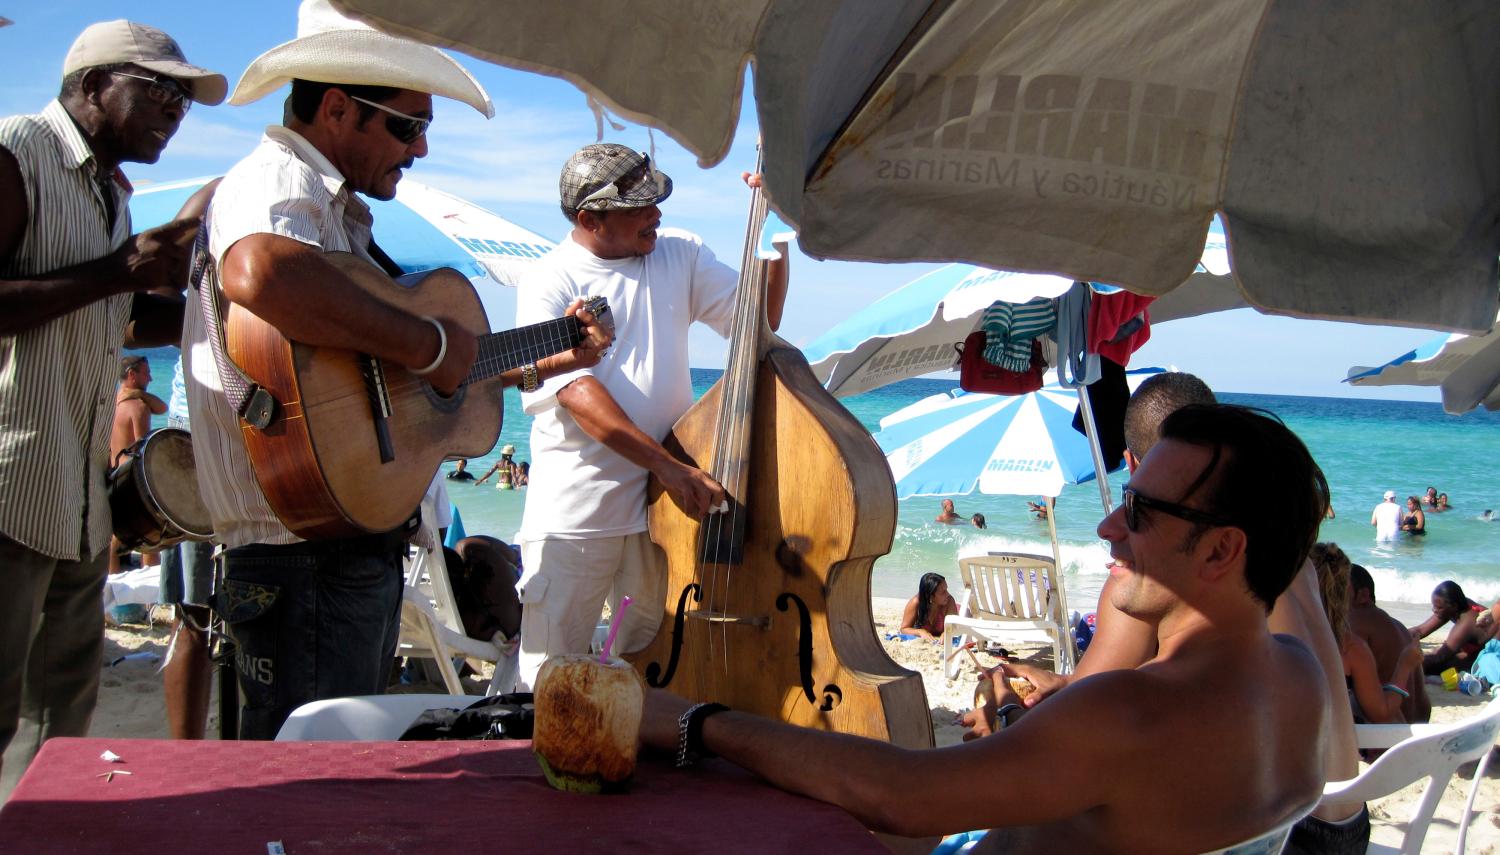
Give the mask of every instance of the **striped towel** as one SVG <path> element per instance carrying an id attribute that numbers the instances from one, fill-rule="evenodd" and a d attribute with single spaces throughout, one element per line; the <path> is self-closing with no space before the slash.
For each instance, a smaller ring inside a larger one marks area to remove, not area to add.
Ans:
<path id="1" fill-rule="evenodd" d="M 985 360 L 996 366 L 1012 371 L 1023 372 L 1031 368 L 1032 342 L 1036 337 L 1050 332 L 1057 324 L 1056 300 L 1052 298 L 1037 298 L 1023 304 L 1014 304 L 997 301 L 985 310 L 979 326 L 986 334 Z"/>

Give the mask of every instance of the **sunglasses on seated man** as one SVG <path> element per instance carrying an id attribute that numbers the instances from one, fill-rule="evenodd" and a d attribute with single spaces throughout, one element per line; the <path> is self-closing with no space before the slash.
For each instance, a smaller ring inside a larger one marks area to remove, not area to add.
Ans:
<path id="1" fill-rule="evenodd" d="M 146 88 L 146 94 L 149 100 L 155 103 L 170 107 L 179 106 L 184 113 L 191 109 L 192 97 L 188 89 L 174 79 L 151 77 L 120 71 L 109 71 L 111 75 L 149 82 L 150 86 Z"/>
<path id="2" fill-rule="evenodd" d="M 1142 508 L 1167 514 L 1194 523 L 1212 526 L 1238 527 L 1237 523 L 1223 516 L 1147 496 L 1128 485 L 1122 488 L 1124 520 L 1128 530 L 1133 533 L 1139 531 L 1139 513 Z"/>
<path id="3" fill-rule="evenodd" d="M 409 145 L 425 134 L 432 120 L 415 117 L 405 114 L 379 103 L 356 96 L 350 95 L 351 99 L 389 114 L 385 118 L 386 128 L 391 135 L 401 143 Z"/>

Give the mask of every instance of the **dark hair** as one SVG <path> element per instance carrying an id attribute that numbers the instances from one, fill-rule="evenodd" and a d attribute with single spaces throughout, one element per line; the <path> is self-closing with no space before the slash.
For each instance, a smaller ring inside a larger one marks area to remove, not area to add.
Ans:
<path id="1" fill-rule="evenodd" d="M 974 526 L 980 529 L 984 529 L 987 527 L 985 518 L 982 513 L 976 513 L 971 517 L 971 521 Z"/>
<path id="2" fill-rule="evenodd" d="M 945 577 L 935 572 L 930 572 L 923 575 L 919 583 L 918 599 L 915 625 L 919 627 L 927 627 L 931 610 L 932 600 L 938 588 L 947 581 Z"/>
<path id="3" fill-rule="evenodd" d="M 1183 501 L 1205 487 L 1208 491 L 1194 505 L 1232 521 L 1246 534 L 1246 584 L 1251 594 L 1269 611 L 1296 575 L 1313 544 L 1329 503 L 1327 481 L 1301 440 L 1270 412 L 1233 405 L 1188 405 L 1167 416 L 1161 427 L 1160 437 L 1211 449 L 1211 460 L 1184 494 Z M 1186 543 L 1190 549 L 1210 526 L 1195 524 Z M 1265 513 L 1265 496 L 1279 497 L 1278 514 Z"/>
<path id="4" fill-rule="evenodd" d="M 1375 588 L 1373 578 L 1364 566 L 1351 563 L 1350 568 L 1351 583 L 1353 591 L 1357 592 L 1363 590 L 1369 591 L 1373 600 L 1375 593 Z"/>
<path id="5" fill-rule="evenodd" d="M 1193 404 L 1213 404 L 1217 402 L 1213 393 L 1205 383 L 1194 375 L 1182 372 L 1168 372 L 1148 377 L 1129 398 L 1124 416 L 1124 434 L 1126 446 L 1137 459 L 1143 459 L 1160 436 L 1160 426 L 1168 415 L 1185 406 Z"/>
<path id="6" fill-rule="evenodd" d="M 1457 582 L 1447 580 L 1438 584 L 1434 589 L 1433 594 L 1440 597 L 1444 600 L 1460 609 L 1460 611 L 1467 610 L 1470 606 L 1470 602 Z"/>
<path id="7" fill-rule="evenodd" d="M 327 90 L 337 88 L 351 97 L 358 97 L 381 104 L 396 96 L 399 91 L 396 87 L 332 83 L 294 79 L 291 85 L 291 91 L 286 104 L 286 113 L 303 123 L 312 123 Z M 354 102 L 359 110 L 360 122 L 364 123 L 376 112 L 375 108 L 360 102 Z"/>
<path id="8" fill-rule="evenodd" d="M 137 355 L 129 355 L 121 358 L 119 365 L 119 379 L 124 380 L 132 369 L 147 361 L 145 356 Z"/>

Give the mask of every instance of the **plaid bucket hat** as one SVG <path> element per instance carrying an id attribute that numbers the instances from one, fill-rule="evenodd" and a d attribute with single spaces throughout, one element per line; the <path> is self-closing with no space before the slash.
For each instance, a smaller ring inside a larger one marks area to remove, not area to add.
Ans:
<path id="1" fill-rule="evenodd" d="M 671 194 L 673 186 L 670 178 L 653 166 L 649 156 L 617 144 L 595 143 L 584 147 L 574 154 L 563 168 L 560 179 L 560 196 L 562 205 L 570 211 L 586 210 L 595 211 L 628 209 L 648 206 L 663 201 Z"/>

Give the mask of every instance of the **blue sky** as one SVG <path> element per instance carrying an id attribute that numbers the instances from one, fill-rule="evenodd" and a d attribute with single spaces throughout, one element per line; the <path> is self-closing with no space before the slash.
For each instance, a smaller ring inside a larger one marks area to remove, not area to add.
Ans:
<path id="1" fill-rule="evenodd" d="M 411 170 L 411 177 L 475 202 L 555 240 L 568 228 L 556 206 L 558 170 L 573 150 L 596 139 L 595 120 L 581 92 L 566 82 L 459 57 L 491 93 L 497 116 L 488 122 L 466 105 L 437 98 L 436 119 L 429 133 L 430 155 Z M 1173 365 L 1196 373 L 1222 391 L 1438 400 L 1436 390 L 1407 387 L 1356 389 L 1339 382 L 1351 364 L 1377 365 L 1436 336 L 1429 331 L 1273 318 L 1242 310 L 1155 326 L 1151 342 L 1136 355 L 1132 365 Z M 220 3 L 173 0 L 98 2 L 51 0 L 6 12 L 15 25 L 0 29 L 0 44 L 9 72 L 0 88 L 0 115 L 37 111 L 56 94 L 64 55 L 75 36 L 90 23 L 122 17 L 161 27 L 178 39 L 191 62 L 225 73 L 232 87 L 254 56 L 295 36 L 295 0 Z M 748 96 L 735 146 L 721 166 L 702 171 L 693 156 L 658 132 L 654 137 L 657 160 L 674 179 L 676 191 L 664 207 L 664 224 L 695 230 L 728 264 L 737 264 L 744 234 L 748 195 L 738 175 L 754 165 L 755 115 Z M 794 344 L 805 345 L 841 319 L 889 291 L 933 269 L 933 265 L 815 261 L 794 252 L 791 289 L 781 334 Z M 247 106 L 194 107 L 158 165 L 127 164 L 126 172 L 137 185 L 221 173 L 254 146 L 264 125 L 280 120 L 283 92 Z M 692 361 L 698 367 L 723 367 L 725 346 L 713 333 L 697 329 L 692 340 Z M 631 125 L 620 131 L 605 127 L 605 138 L 645 149 L 652 145 L 645 128 Z"/>

